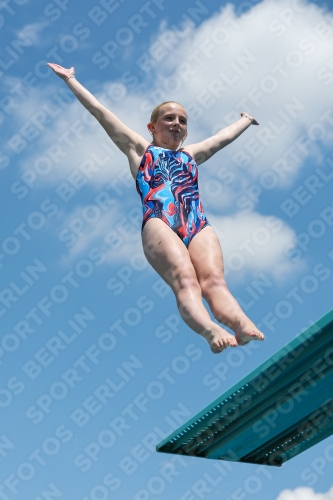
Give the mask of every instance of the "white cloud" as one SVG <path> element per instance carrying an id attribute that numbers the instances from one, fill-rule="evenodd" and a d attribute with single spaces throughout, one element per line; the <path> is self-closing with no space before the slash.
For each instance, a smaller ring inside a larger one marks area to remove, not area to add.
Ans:
<path id="1" fill-rule="evenodd" d="M 246 273 L 253 275 L 263 272 L 275 278 L 276 282 L 283 282 L 290 274 L 304 269 L 304 262 L 291 263 L 284 253 L 284 248 L 293 246 L 295 234 L 283 221 L 274 217 L 265 216 L 255 213 L 244 215 L 238 214 L 228 217 L 218 217 L 206 211 L 209 221 L 219 237 L 224 256 L 226 275 L 233 270 L 232 279 L 237 280 L 243 280 Z M 67 215 L 59 214 L 61 227 L 57 232 L 59 239 L 63 242 L 66 253 L 62 258 L 62 263 L 67 264 L 72 261 L 79 255 L 86 254 L 93 245 L 97 245 L 107 256 L 107 262 L 114 264 L 129 260 L 132 255 L 142 253 L 139 217 L 140 210 L 139 206 L 133 205 L 127 211 L 123 205 L 117 203 L 107 211 L 100 210 L 96 204 L 88 204 L 84 206 L 78 206 Z M 106 240 L 111 239 L 110 245 Z"/>
<path id="2" fill-rule="evenodd" d="M 115 264 L 129 260 L 134 255 L 143 253 L 140 235 L 140 225 L 138 215 L 140 211 L 139 207 L 132 207 L 127 213 L 123 211 L 123 207 L 115 205 L 104 211 L 94 204 L 83 206 L 79 206 L 75 207 L 74 211 L 67 215 L 60 215 L 61 223 L 61 227 L 58 231 L 58 238 L 64 245 L 67 250 L 66 254 L 62 256 L 61 263 L 66 266 L 78 257 L 77 256 L 85 254 L 95 245 L 105 256 L 106 263 Z"/>
<path id="3" fill-rule="evenodd" d="M 77 168 L 93 153 L 97 154 L 104 158 L 109 157 L 108 163 L 90 178 L 89 182 L 91 186 L 98 188 L 113 180 L 120 170 L 129 171 L 127 159 L 123 154 L 112 142 L 106 133 L 88 111 L 84 109 L 80 103 L 75 101 L 62 109 L 59 103 L 59 99 L 64 102 L 65 98 L 53 84 L 49 89 L 49 96 L 45 88 L 37 95 L 33 93 L 30 99 L 21 105 L 20 110 L 18 128 L 30 120 L 36 115 L 46 110 L 47 125 L 41 124 L 45 128 L 40 132 L 33 124 L 34 130 L 40 135 L 31 148 L 32 154 L 23 154 L 20 163 L 22 171 L 32 170 L 37 171 L 35 183 L 38 187 L 57 185 L 69 175 L 73 170 Z M 112 110 L 127 123 L 133 123 L 132 128 L 145 135 L 144 127 L 139 125 L 139 117 L 133 115 L 129 120 L 126 106 L 122 109 Z M 53 168 L 45 175 L 38 172 L 38 165 L 41 157 L 49 157 L 53 163 Z M 132 103 L 133 99 L 129 97 L 127 104 L 132 109 L 138 102 Z M 103 100 L 106 96 L 104 92 L 96 95 Z M 54 148 L 59 149 L 60 155 L 54 153 Z M 51 116 L 47 110 L 53 111 Z M 60 86 L 64 84 L 59 80 Z"/>
<path id="4" fill-rule="evenodd" d="M 277 281 L 282 280 L 292 272 L 302 269 L 304 265 L 302 262 L 295 264 L 290 263 L 284 252 L 286 246 L 292 245 L 295 236 L 294 231 L 289 228 L 284 222 L 274 217 L 265 216 L 255 213 L 251 213 L 246 215 L 237 214 L 229 217 L 217 217 L 212 215 L 208 215 L 209 220 L 219 237 L 224 255 L 226 274 L 229 271 L 234 271 L 242 278 L 245 272 L 257 274 L 260 271 L 271 274 Z"/>
<path id="5" fill-rule="evenodd" d="M 218 155 L 235 167 L 232 157 L 241 147 L 252 161 L 246 170 L 252 178 L 257 178 L 264 172 L 293 145 L 300 135 L 309 132 L 311 137 L 322 134 L 325 144 L 329 145 L 332 138 L 333 111 L 328 119 L 322 118 L 330 101 L 331 87 L 318 79 L 318 73 L 332 56 L 333 37 L 324 34 L 322 26 L 326 22 L 324 10 L 310 3 L 300 2 L 291 5 L 289 1 L 266 0 L 253 7 L 249 14 L 236 18 L 233 6 L 229 4 L 217 15 L 203 23 L 188 40 L 172 51 L 163 66 L 168 68 L 168 73 L 159 66 L 155 76 L 156 87 L 162 92 L 169 86 L 179 84 L 180 89 L 167 95 L 185 105 L 195 121 L 191 125 L 191 141 L 197 141 L 226 125 L 229 113 L 234 112 L 235 119 L 243 109 L 254 115 L 260 123 L 261 127 L 253 127 L 232 145 Z M 284 184 L 289 184 L 302 164 L 301 160 L 289 175 L 282 180 Z M 314 143 L 311 148 L 316 159 L 316 148 Z M 304 160 L 304 152 L 297 150 L 301 159 Z M 213 162 L 222 161 L 215 156 Z M 319 127 L 312 126 L 319 121 Z"/>
<path id="6" fill-rule="evenodd" d="M 315 493 L 312 488 L 303 487 L 299 487 L 294 490 L 285 490 L 281 492 L 276 500 L 333 500 L 333 487 L 326 493 Z"/>
<path id="7" fill-rule="evenodd" d="M 41 32 L 50 24 L 47 22 L 38 22 L 34 23 L 31 23 L 24 26 L 22 30 L 21 30 L 16 34 L 20 37 L 27 38 L 31 43 L 35 45 L 41 42 Z"/>

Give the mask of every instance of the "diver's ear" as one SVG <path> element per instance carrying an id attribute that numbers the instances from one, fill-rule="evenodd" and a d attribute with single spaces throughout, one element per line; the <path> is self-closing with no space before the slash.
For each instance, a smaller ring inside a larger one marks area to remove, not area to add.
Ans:
<path id="1" fill-rule="evenodd" d="M 154 124 L 151 122 L 147 124 L 147 128 L 149 132 L 152 137 L 152 143 L 154 140 Z"/>

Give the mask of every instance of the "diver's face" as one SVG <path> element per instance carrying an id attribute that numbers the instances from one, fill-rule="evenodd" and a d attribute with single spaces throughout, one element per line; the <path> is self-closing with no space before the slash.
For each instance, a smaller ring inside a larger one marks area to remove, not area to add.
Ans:
<path id="1" fill-rule="evenodd" d="M 187 134 L 187 116 L 183 107 L 176 103 L 167 103 L 160 110 L 158 118 L 156 122 L 151 124 L 149 128 L 154 136 L 154 144 L 162 146 L 176 149 L 186 136 Z"/>

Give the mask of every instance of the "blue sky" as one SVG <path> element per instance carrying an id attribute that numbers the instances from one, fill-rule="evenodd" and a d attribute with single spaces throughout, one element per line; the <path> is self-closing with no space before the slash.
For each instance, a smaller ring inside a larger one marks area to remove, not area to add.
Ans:
<path id="1" fill-rule="evenodd" d="M 259 497 L 275 500 L 323 500 L 330 499 L 333 439 L 329 438 L 278 469 L 189 458 L 179 459 L 153 452 L 156 443 L 220 395 L 332 307 L 333 259 L 333 158 L 331 146 L 333 133 L 333 29 L 332 16 L 325 2 L 226 2 L 172 1 L 131 2 L 107 0 L 75 2 L 59 0 L 48 3 L 13 0 L 2 5 L 0 19 L 2 45 L 0 55 L 1 197 L 0 300 L 1 330 L 0 361 L 1 460 L 0 499 L 70 498 L 74 500 L 129 499 L 234 500 Z M 213 356 L 205 342 L 180 321 L 174 297 L 143 258 L 140 237 L 141 206 L 125 158 L 70 93 L 65 84 L 44 65 L 48 61 L 75 68 L 77 78 L 131 128 L 148 138 L 146 127 L 152 108 L 162 100 L 175 100 L 184 104 L 189 116 L 189 143 L 205 139 L 247 111 L 260 122 L 199 168 L 199 183 L 204 209 L 222 244 L 228 285 L 252 320 L 262 327 L 267 341 Z M 199 479 L 211 485 L 204 490 L 197 487 Z"/>

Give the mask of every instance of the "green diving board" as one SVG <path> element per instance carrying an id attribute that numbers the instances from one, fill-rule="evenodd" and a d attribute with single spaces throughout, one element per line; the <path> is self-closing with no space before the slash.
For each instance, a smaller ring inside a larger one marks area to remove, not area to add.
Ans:
<path id="1" fill-rule="evenodd" d="M 158 452 L 187 455 L 197 457 L 278 466 L 333 434 L 333 309 L 291 341 L 257 368 L 156 446 Z"/>

